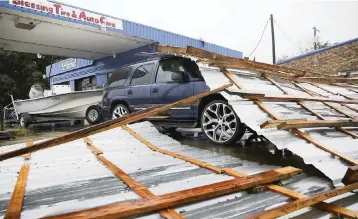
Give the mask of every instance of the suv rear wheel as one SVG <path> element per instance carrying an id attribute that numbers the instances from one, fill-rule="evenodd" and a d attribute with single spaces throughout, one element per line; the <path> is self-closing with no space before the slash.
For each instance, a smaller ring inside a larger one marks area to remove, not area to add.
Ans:
<path id="1" fill-rule="evenodd" d="M 201 127 L 203 132 L 209 139 L 213 143 L 222 145 L 234 143 L 236 141 L 241 139 L 245 132 L 245 126 L 240 120 L 230 105 L 226 101 L 220 100 L 214 100 L 206 105 L 203 110 L 201 116 Z"/>
<path id="2" fill-rule="evenodd" d="M 129 114 L 129 110 L 125 105 L 121 104 L 117 104 L 112 110 L 112 119 L 120 118 L 128 114 Z"/>

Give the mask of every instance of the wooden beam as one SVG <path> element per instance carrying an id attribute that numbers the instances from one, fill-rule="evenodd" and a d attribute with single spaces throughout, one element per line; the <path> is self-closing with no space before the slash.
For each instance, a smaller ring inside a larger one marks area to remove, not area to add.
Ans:
<path id="1" fill-rule="evenodd" d="M 286 167 L 275 170 L 268 171 L 263 173 L 253 175 L 220 182 L 185 190 L 180 191 L 157 196 L 150 198 L 126 202 L 118 203 L 86 210 L 49 217 L 53 219 L 66 218 L 66 219 L 73 218 L 79 219 L 82 218 L 104 218 L 108 219 L 113 218 L 123 218 L 169 208 L 181 205 L 199 201 L 244 190 L 250 188 L 274 182 L 275 181 L 286 179 L 301 172 L 300 170 L 292 167 Z"/>
<path id="2" fill-rule="evenodd" d="M 34 140 L 32 139 L 28 141 L 26 145 L 28 147 L 29 147 L 33 146 Z M 28 153 L 24 155 L 25 160 L 30 160 L 31 156 L 31 155 L 32 154 Z"/>
<path id="3" fill-rule="evenodd" d="M 97 159 L 105 166 L 117 177 L 121 180 L 140 196 L 143 198 L 146 198 L 155 197 L 155 194 L 154 194 L 146 187 L 142 184 L 136 181 L 127 174 L 121 169 L 108 160 L 103 156 L 102 156 L 98 153 L 99 149 L 93 145 L 93 144 L 92 140 L 87 137 L 83 139 L 87 145 L 88 148 L 95 154 Z M 169 209 L 161 210 L 160 213 L 163 218 L 170 219 L 184 219 L 184 217 L 182 216 L 177 212 L 173 209 Z"/>
<path id="4" fill-rule="evenodd" d="M 228 69 L 223 68 L 221 69 L 220 69 L 228 79 L 232 81 L 239 89 L 241 89 L 244 87 L 233 77 L 235 76 L 228 71 L 226 70 Z"/>
<path id="5" fill-rule="evenodd" d="M 269 81 L 274 85 L 285 94 L 288 95 L 289 93 L 283 88 L 282 87 L 281 85 L 280 85 L 275 81 L 265 75 L 263 75 L 264 78 Z"/>
<path id="6" fill-rule="evenodd" d="M 329 96 L 325 96 L 321 94 L 314 91 L 308 89 L 304 87 L 297 83 L 293 82 L 292 84 L 300 89 L 304 92 L 310 95 L 311 96 L 319 96 L 327 98 L 329 98 Z"/>
<path id="7" fill-rule="evenodd" d="M 305 97 L 285 96 L 277 96 L 267 95 L 260 93 L 241 92 L 235 91 L 229 91 L 231 95 L 237 95 L 245 99 L 254 100 L 264 100 L 268 101 L 287 102 L 305 101 L 318 102 L 328 102 L 335 103 L 354 104 L 358 104 L 358 100 L 342 100 L 326 98 Z"/>
<path id="8" fill-rule="evenodd" d="M 123 117 L 108 121 L 86 128 L 55 138 L 35 144 L 31 147 L 22 148 L 20 149 L 0 154 L 0 161 L 8 159 L 25 154 L 30 152 L 34 152 L 69 142 L 78 139 L 91 135 L 115 128 L 130 123 L 137 121 L 144 118 L 153 116 L 157 114 L 168 110 L 177 106 L 183 105 L 194 102 L 199 99 L 206 96 L 222 91 L 229 87 L 233 84 L 227 84 L 216 89 L 198 94 L 187 98 L 159 108 L 150 108 L 145 110 L 139 111 L 136 113 L 130 114 Z"/>
<path id="9" fill-rule="evenodd" d="M 358 117 L 355 116 L 344 112 L 343 110 L 339 109 L 339 108 L 324 102 L 325 105 L 333 109 L 339 113 L 343 115 L 348 118 L 354 119 L 358 119 Z"/>
<path id="10" fill-rule="evenodd" d="M 330 84 L 337 83 L 345 83 L 358 84 L 358 78 L 341 78 L 323 77 L 302 77 L 298 79 L 297 80 L 297 81 L 302 82 L 307 82 L 324 83 Z"/>
<path id="11" fill-rule="evenodd" d="M 280 217 L 301 209 L 307 207 L 311 206 L 328 199 L 344 194 L 353 190 L 358 189 L 358 182 L 356 182 L 356 183 L 342 187 L 338 188 L 315 195 L 303 198 L 277 207 L 270 210 L 259 213 L 253 216 L 250 216 L 245 219 L 271 219 Z M 357 218 L 358 216 L 358 212 L 356 216 Z"/>
<path id="12" fill-rule="evenodd" d="M 325 151 L 331 154 L 340 158 L 346 162 L 352 165 L 357 165 L 358 163 L 358 161 L 356 161 L 352 159 L 345 155 L 335 151 L 321 144 L 312 138 L 310 137 L 306 134 L 302 132 L 297 129 L 291 129 L 292 132 L 297 135 L 309 142 L 313 144 L 317 147 L 320 148 Z"/>
<path id="13" fill-rule="evenodd" d="M 186 54 L 189 54 L 196 57 L 214 60 L 223 61 L 227 63 L 225 64 L 243 65 L 247 64 L 251 67 L 258 69 L 275 71 L 279 71 L 284 72 L 295 75 L 296 76 L 302 76 L 306 74 L 306 72 L 301 70 L 280 66 L 267 64 L 267 63 L 256 62 L 256 61 L 245 60 L 237 58 L 225 56 L 211 52 L 197 48 L 189 46 L 188 46 L 186 50 Z"/>
<path id="14" fill-rule="evenodd" d="M 153 150 L 157 152 L 171 156 L 175 158 L 180 159 L 198 166 L 204 168 L 208 169 L 216 173 L 223 173 L 235 177 L 243 177 L 248 175 L 229 168 L 219 168 L 201 161 L 185 156 L 181 155 L 165 150 L 159 148 L 148 141 L 131 129 L 126 125 L 121 127 L 139 140 L 148 147 Z M 356 215 L 354 211 L 351 211 L 342 207 L 337 206 L 323 202 L 316 205 L 317 208 L 347 217 L 352 218 Z M 300 199 L 306 197 L 305 195 L 283 187 L 272 184 L 267 186 L 267 189 L 285 196 L 289 197 L 293 199 Z"/>
<path id="15" fill-rule="evenodd" d="M 8 208 L 5 214 L 4 219 L 18 219 L 21 217 L 21 213 L 23 204 L 23 199 L 25 194 L 25 190 L 27 183 L 29 168 L 30 168 L 28 164 L 24 164 L 21 168 L 16 184 L 9 203 Z"/>
<path id="16" fill-rule="evenodd" d="M 358 182 L 358 165 L 353 166 L 349 167 L 348 168 L 344 177 L 342 180 L 342 182 L 346 185 L 352 184 Z"/>
<path id="17" fill-rule="evenodd" d="M 235 64 L 210 64 L 210 66 L 214 67 L 230 69 L 244 70 L 248 70 L 259 75 L 268 75 L 270 76 L 279 78 L 291 81 L 292 80 L 296 80 L 297 78 L 297 77 L 291 74 L 284 73 L 280 72 L 276 72 L 264 69 L 257 69 L 252 67 L 246 63 L 245 63 L 241 65 Z"/>
<path id="18" fill-rule="evenodd" d="M 156 51 L 159 52 L 165 53 L 182 54 L 186 54 L 186 48 L 177 47 L 169 46 L 157 45 L 156 47 Z"/>
<path id="19" fill-rule="evenodd" d="M 293 120 L 269 120 L 260 125 L 260 128 L 263 129 L 272 128 L 276 128 L 280 125 L 283 124 L 288 121 L 293 121 L 298 123 L 303 122 L 305 122 L 309 120 L 307 119 L 297 119 Z"/>
<path id="20" fill-rule="evenodd" d="M 97 147 L 93 146 L 93 142 L 92 141 L 89 137 L 87 137 L 83 138 L 83 139 L 87 146 L 92 152 L 93 153 L 97 156 L 103 154 L 103 152 L 99 149 Z"/>
<path id="21" fill-rule="evenodd" d="M 290 120 L 283 120 L 283 122 L 277 126 L 278 129 L 289 130 L 287 129 L 298 128 L 308 128 L 327 127 L 358 127 L 358 121 L 352 121 L 332 120 L 308 120 L 304 121 Z"/>

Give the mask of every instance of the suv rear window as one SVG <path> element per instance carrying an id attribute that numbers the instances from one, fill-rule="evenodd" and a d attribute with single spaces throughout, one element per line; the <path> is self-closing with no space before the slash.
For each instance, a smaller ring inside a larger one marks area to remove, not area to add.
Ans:
<path id="1" fill-rule="evenodd" d="M 185 71 L 183 67 L 178 59 L 167 59 L 169 60 L 164 60 L 160 61 L 157 73 L 156 79 L 156 83 L 172 82 L 173 81 L 171 77 L 173 72 L 181 72 L 185 75 Z"/>
<path id="2" fill-rule="evenodd" d="M 111 74 L 108 80 L 108 83 L 109 87 L 116 87 L 124 85 L 124 84 L 126 80 L 130 74 L 133 68 L 134 67 L 129 66 L 128 67 L 124 67 L 116 71 Z"/>
<path id="3" fill-rule="evenodd" d="M 146 85 L 151 83 L 152 75 L 155 64 L 154 63 L 150 63 L 138 67 L 135 71 L 132 77 L 130 84 L 133 85 Z"/>

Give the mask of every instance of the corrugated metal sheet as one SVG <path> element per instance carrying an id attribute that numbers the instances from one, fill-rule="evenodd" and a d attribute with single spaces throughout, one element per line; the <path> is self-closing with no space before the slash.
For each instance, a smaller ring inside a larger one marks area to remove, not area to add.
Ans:
<path id="1" fill-rule="evenodd" d="M 233 107 L 240 119 L 259 134 L 263 135 L 279 149 L 286 149 L 303 158 L 305 163 L 313 165 L 333 181 L 335 184 L 340 182 L 344 175 L 349 164 L 337 158 L 300 138 L 289 131 L 273 129 L 261 129 L 260 125 L 265 122 L 272 119 L 252 101 L 245 100 L 239 97 L 230 95 L 223 93 Z M 299 129 L 327 147 L 343 154 L 353 159 L 358 160 L 358 139 L 355 139 L 332 128 L 305 128 L 307 129 Z M 264 78 L 259 77 L 252 73 L 246 72 L 231 71 L 233 72 L 237 81 L 244 86 L 247 91 L 251 91 L 257 93 L 262 93 L 279 95 L 283 95 L 281 91 Z M 282 102 L 262 101 L 269 110 L 277 115 L 281 119 L 302 119 L 304 118 L 316 120 L 318 119 L 295 102 Z M 213 68 L 200 68 L 209 87 L 215 88 L 221 85 L 229 83 L 229 79 L 218 70 Z M 304 101 L 305 103 L 317 113 L 326 118 L 336 120 L 350 120 L 321 103 Z M 292 96 L 304 97 L 308 97 L 309 95 L 299 90 L 291 84 L 281 82 L 281 86 L 285 88 Z M 358 99 L 357 93 L 351 92 L 346 89 L 327 86 L 325 87 L 335 92 L 340 92 L 354 98 Z M 306 87 L 315 91 L 336 99 L 341 99 L 344 97 L 321 92 L 323 91 L 307 84 L 301 84 Z M 357 112 L 347 109 L 343 111 L 353 115 L 358 116 Z M 358 134 L 358 128 L 345 128 L 357 134 Z M 337 106 L 339 104 L 330 104 Z"/>
<path id="2" fill-rule="evenodd" d="M 118 179 L 95 158 L 81 139 L 55 147 L 34 153 L 30 161 L 30 170 L 22 214 L 22 218 L 35 218 L 94 207 L 121 201 L 140 198 Z M 143 184 L 157 195 L 230 179 L 231 177 L 214 173 L 210 171 L 160 153 L 154 152 L 131 135 L 120 128 L 117 128 L 91 136 L 94 145 L 103 151 L 105 157 L 129 174 L 133 178 Z M 269 191 L 257 194 L 250 194 L 246 192 L 240 192 L 176 208 L 177 211 L 187 218 L 241 218 L 277 205 L 282 204 L 290 200 L 285 197 Z M 183 145 L 169 137 L 161 134 L 148 122 L 129 125 L 133 130 L 158 147 L 192 157 L 220 167 L 228 167 L 248 174 L 252 174 L 276 168 L 275 166 L 269 166 L 243 160 L 238 158 Z M 24 162 L 23 158 L 18 157 L 0 163 L 0 219 L 4 214 L 20 168 Z M 306 194 L 313 194 L 333 188 L 327 180 L 302 174 L 287 180 L 283 181 L 284 186 Z M 305 218 L 317 217 L 329 218 L 330 214 L 316 210 L 307 209 L 297 213 L 298 217 Z M 355 204 L 357 196 L 351 193 L 336 203 L 354 209 L 358 209 Z M 18 145 L 0 148 L 0 153 L 22 147 L 24 143 Z M 159 214 L 153 213 L 139 218 L 160 218 Z"/>

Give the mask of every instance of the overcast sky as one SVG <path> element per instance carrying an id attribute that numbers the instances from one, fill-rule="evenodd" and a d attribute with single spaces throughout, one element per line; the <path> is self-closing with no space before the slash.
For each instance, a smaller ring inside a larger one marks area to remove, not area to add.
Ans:
<path id="1" fill-rule="evenodd" d="M 279 28 L 275 25 L 276 47 L 276 55 L 278 59 L 285 55 L 292 56 L 300 53 L 300 48 L 306 48 L 313 44 L 313 29 L 315 25 L 320 31 L 319 36 L 321 41 L 340 42 L 358 37 L 358 1 L 326 1 L 268 0 L 148 0 L 59 0 L 62 2 L 121 18 L 196 38 L 201 38 L 205 41 L 242 51 L 246 57 L 252 52 L 259 40 L 265 25 L 271 13 L 274 15 L 274 19 L 288 37 L 285 36 Z M 256 57 L 256 60 L 272 63 L 270 26 L 268 24 L 261 43 L 255 52 L 250 58 Z"/>

